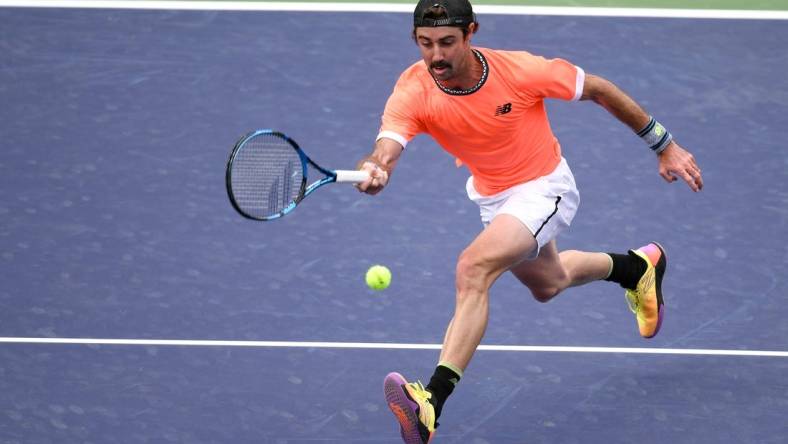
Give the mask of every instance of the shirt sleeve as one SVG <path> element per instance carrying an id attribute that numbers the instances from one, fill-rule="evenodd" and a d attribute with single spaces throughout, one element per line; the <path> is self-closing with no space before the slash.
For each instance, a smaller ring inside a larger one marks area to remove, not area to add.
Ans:
<path id="1" fill-rule="evenodd" d="M 424 132 L 424 127 L 418 116 L 419 110 L 423 109 L 424 104 L 421 101 L 420 97 L 409 86 L 402 77 L 398 82 L 387 102 L 382 117 L 382 122 L 379 133 L 376 139 L 387 138 L 395 140 L 404 147 L 418 134 Z"/>
<path id="2" fill-rule="evenodd" d="M 579 100 L 582 95 L 585 78 L 585 74 L 582 69 L 563 59 L 558 58 L 550 59 L 531 55 L 526 62 L 527 73 L 524 77 L 525 87 L 533 95 L 540 98 L 552 98 L 573 101 Z"/>

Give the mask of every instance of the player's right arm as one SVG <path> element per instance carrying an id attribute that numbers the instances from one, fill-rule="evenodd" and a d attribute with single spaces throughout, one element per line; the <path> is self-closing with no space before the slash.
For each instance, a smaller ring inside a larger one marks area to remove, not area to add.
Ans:
<path id="1" fill-rule="evenodd" d="M 404 148 L 400 143 L 392 139 L 386 137 L 382 137 L 377 140 L 373 152 L 368 156 L 359 161 L 357 169 L 368 172 L 370 177 L 369 179 L 356 185 L 359 191 L 372 195 L 379 193 L 386 185 Z"/>
<path id="2" fill-rule="evenodd" d="M 379 193 L 386 185 L 404 149 L 412 138 L 417 134 L 425 132 L 425 128 L 420 117 L 421 112 L 424 108 L 423 96 L 420 92 L 421 84 L 415 69 L 420 64 L 417 62 L 404 72 L 400 77 L 387 101 L 381 120 L 381 126 L 375 144 L 373 152 L 358 163 L 358 169 L 368 172 L 371 178 L 355 186 L 361 191 L 373 195 Z"/>

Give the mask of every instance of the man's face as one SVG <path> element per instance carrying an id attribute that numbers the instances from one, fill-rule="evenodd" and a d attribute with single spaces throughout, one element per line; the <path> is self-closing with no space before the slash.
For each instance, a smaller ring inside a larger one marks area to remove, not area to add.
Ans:
<path id="1" fill-rule="evenodd" d="M 435 79 L 442 81 L 451 80 L 457 73 L 457 69 L 470 47 L 470 34 L 465 38 L 461 29 L 456 27 L 441 26 L 439 27 L 422 27 L 416 28 L 416 41 L 418 45 L 423 59 L 429 70 Z"/>

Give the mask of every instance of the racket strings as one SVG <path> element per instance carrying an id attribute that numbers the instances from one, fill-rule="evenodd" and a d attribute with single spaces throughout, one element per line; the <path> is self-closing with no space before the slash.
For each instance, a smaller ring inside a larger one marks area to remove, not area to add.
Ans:
<path id="1" fill-rule="evenodd" d="M 243 148 L 239 150 L 232 166 L 231 186 L 236 203 L 243 211 L 252 216 L 262 218 L 278 214 L 294 202 L 300 194 L 303 181 L 303 167 L 297 151 L 286 141 L 275 135 L 260 135 L 246 142 Z"/>

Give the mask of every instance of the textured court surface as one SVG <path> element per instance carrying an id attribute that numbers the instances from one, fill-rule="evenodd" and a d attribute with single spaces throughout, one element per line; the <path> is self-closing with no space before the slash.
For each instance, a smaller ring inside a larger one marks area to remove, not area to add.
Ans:
<path id="1" fill-rule="evenodd" d="M 224 190 L 224 161 L 236 137 L 256 127 L 272 127 L 290 134 L 318 163 L 335 168 L 352 167 L 371 147 L 383 105 L 400 71 L 417 59 L 406 14 L 0 9 L 0 337 L 75 337 L 439 343 L 453 306 L 453 260 L 480 229 L 477 211 L 464 195 L 465 173 L 426 136 L 413 141 L 387 190 L 373 199 L 341 185 L 319 190 L 289 217 L 266 225 L 243 220 L 229 207 Z M 494 286 L 486 344 L 506 344 L 788 350 L 786 312 L 788 297 L 788 156 L 784 148 L 788 135 L 787 26 L 785 22 L 555 17 L 483 16 L 476 44 L 562 57 L 618 83 L 671 129 L 679 142 L 697 154 L 707 188 L 695 196 L 682 184 L 666 185 L 656 173 L 656 161 L 630 132 L 595 105 L 550 102 L 551 120 L 578 181 L 582 202 L 573 228 L 559 239 L 559 247 L 619 252 L 657 239 L 668 249 L 667 318 L 659 337 L 641 341 L 619 288 L 601 282 L 570 291 L 548 304 L 538 304 L 508 275 Z M 168 347 L 0 344 L 0 443 L 227 443 L 398 442 L 398 431 L 382 397 L 382 377 L 393 369 L 413 378 L 428 379 L 438 355 L 436 351 Z M 436 443 L 784 443 L 788 410 L 787 358 L 479 352 L 444 412 Z M 362 280 L 367 266 L 386 263 L 395 275 L 389 291 L 372 294 Z"/>

